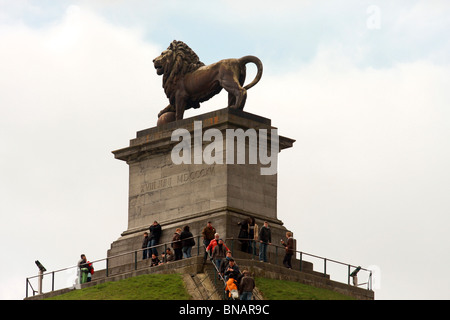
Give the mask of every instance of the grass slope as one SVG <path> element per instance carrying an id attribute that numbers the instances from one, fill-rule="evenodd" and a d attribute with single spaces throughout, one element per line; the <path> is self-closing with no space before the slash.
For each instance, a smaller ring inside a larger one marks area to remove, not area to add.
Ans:
<path id="1" fill-rule="evenodd" d="M 337 292 L 291 281 L 278 280 L 265 278 L 256 278 L 255 281 L 258 288 L 264 297 L 264 299 L 271 300 L 354 300 L 354 298 Z"/>
<path id="2" fill-rule="evenodd" d="M 50 298 L 47 300 L 187 300 L 191 299 L 184 285 L 181 274 L 148 274 L 113 282 L 108 282 L 91 287 L 79 290 L 75 290 L 65 294 Z"/>
<path id="3" fill-rule="evenodd" d="M 113 282 L 108 282 L 84 289 L 71 291 L 71 292 L 47 299 L 48 300 L 190 300 L 191 298 L 185 287 L 181 274 L 148 274 Z M 257 277 L 255 280 L 258 288 L 266 300 L 348 300 L 353 298 L 330 290 L 318 288 L 296 282 L 270 279 Z"/>

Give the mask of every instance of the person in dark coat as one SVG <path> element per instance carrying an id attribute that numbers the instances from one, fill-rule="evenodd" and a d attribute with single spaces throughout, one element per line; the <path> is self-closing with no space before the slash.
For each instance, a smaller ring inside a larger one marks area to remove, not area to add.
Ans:
<path id="1" fill-rule="evenodd" d="M 239 267 L 238 267 L 233 258 L 232 257 L 229 261 L 229 263 L 225 270 L 224 275 L 225 279 L 228 280 L 230 276 L 230 274 L 233 274 L 233 276 L 236 280 L 240 272 Z"/>
<path id="2" fill-rule="evenodd" d="M 158 222 L 154 221 L 152 225 L 150 227 L 150 233 L 148 245 L 149 248 L 152 247 L 149 251 L 148 255 L 149 254 L 152 253 L 158 256 L 158 252 L 155 246 L 159 244 L 160 236 L 161 238 L 162 229 Z"/>
<path id="3" fill-rule="evenodd" d="M 218 244 L 214 247 L 212 255 L 213 262 L 216 264 L 217 269 L 220 275 L 220 267 L 222 260 L 226 258 L 226 254 L 228 250 L 224 244 L 222 239 L 219 239 Z"/>
<path id="4" fill-rule="evenodd" d="M 203 244 L 205 248 L 208 247 L 210 243 L 214 238 L 215 232 L 216 234 L 216 229 L 212 226 L 211 221 L 207 221 L 207 226 L 203 229 L 202 234 L 203 240 Z M 206 249 L 204 256 L 203 263 L 206 263 L 208 256 L 208 252 Z M 212 253 L 210 249 L 209 254 L 211 254 Z"/>
<path id="5" fill-rule="evenodd" d="M 142 259 L 144 260 L 147 259 L 149 250 L 146 249 L 148 246 L 149 241 L 148 232 L 145 232 L 144 235 L 142 246 L 141 248 L 145 250 L 142 251 L 143 253 Z"/>
<path id="6" fill-rule="evenodd" d="M 267 221 L 265 221 L 259 232 L 260 249 L 259 254 L 259 261 L 263 262 L 267 262 L 267 249 L 268 245 L 270 245 L 272 241 L 271 238 L 271 229 L 270 229 Z"/>
<path id="7" fill-rule="evenodd" d="M 189 226 L 185 226 L 182 231 L 180 237 L 182 244 L 182 248 L 183 258 L 190 258 L 191 256 L 191 250 L 194 245 L 195 245 L 195 241 L 191 232 Z"/>
<path id="8" fill-rule="evenodd" d="M 255 283 L 254 279 L 250 276 L 250 274 L 246 269 L 243 273 L 243 277 L 239 280 L 239 288 L 240 300 L 251 300 L 252 298 L 253 290 L 255 287 Z"/>
<path id="9" fill-rule="evenodd" d="M 249 235 L 249 226 L 250 218 L 248 218 L 238 223 L 239 226 L 240 224 L 240 229 L 239 233 L 238 238 L 241 243 L 241 251 L 246 252 L 248 252 L 249 245 L 248 241 Z"/>
<path id="10" fill-rule="evenodd" d="M 174 249 L 175 257 L 175 261 L 183 259 L 182 258 L 182 250 L 181 233 L 181 229 L 177 227 L 176 231 L 173 236 L 172 241 L 172 248 Z"/>
<path id="11" fill-rule="evenodd" d="M 154 254 L 152 254 L 151 263 L 150 267 L 152 267 L 157 266 L 161 264 L 161 262 L 158 257 L 159 256 L 157 256 Z"/>
<path id="12" fill-rule="evenodd" d="M 291 232 L 287 232 L 286 234 L 287 240 L 286 242 L 282 240 L 281 242 L 285 247 L 286 252 L 283 261 L 283 265 L 287 268 L 292 269 L 291 260 L 292 257 L 294 253 L 294 242 L 293 235 Z"/>
<path id="13" fill-rule="evenodd" d="M 232 258 L 232 253 L 229 249 L 226 254 L 226 255 L 225 259 L 222 259 L 219 269 L 220 274 L 223 278 L 224 276 L 224 274 L 229 264 L 229 262 Z"/>
<path id="14" fill-rule="evenodd" d="M 255 241 L 257 241 L 259 236 L 258 225 L 257 225 L 254 217 L 250 217 L 249 219 L 248 228 L 248 239 L 249 237 L 247 252 L 252 254 L 256 254 L 256 245 Z"/>

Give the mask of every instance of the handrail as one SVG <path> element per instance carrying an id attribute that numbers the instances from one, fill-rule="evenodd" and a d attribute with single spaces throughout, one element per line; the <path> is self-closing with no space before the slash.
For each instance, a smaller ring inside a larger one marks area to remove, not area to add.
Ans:
<path id="1" fill-rule="evenodd" d="M 145 250 L 149 250 L 155 248 L 163 246 L 168 246 L 166 245 L 171 244 L 175 241 L 172 241 L 168 242 L 149 247 L 138 249 L 137 249 L 123 253 L 101 259 L 96 260 L 88 262 L 92 264 L 112 259 L 131 254 L 141 252 Z M 75 268 L 78 268 L 78 264 L 74 266 L 68 267 L 61 269 L 53 271 L 48 272 L 41 275 L 46 275 L 58 272 L 64 271 Z M 198 238 L 202 235 L 197 235 L 199 236 L 195 236 L 183 239 L 184 240 L 189 239 L 193 239 Z M 38 275 L 30 277 L 26 278 L 28 279 L 32 279 L 40 276 Z M 179 240 L 180 243 L 182 240 Z"/>
<path id="2" fill-rule="evenodd" d="M 221 293 L 224 294 L 225 297 L 225 289 L 227 285 L 227 284 L 224 278 L 220 273 L 220 271 L 217 266 L 216 267 L 215 261 L 212 260 L 212 255 L 207 251 L 209 259 L 211 260 L 213 265 L 215 269 L 215 270 L 222 280 L 224 284 L 224 289 L 223 287 L 224 292 Z M 257 296 L 259 297 L 257 292 L 255 289 L 252 291 L 252 295 L 256 297 Z M 242 272 L 239 268 L 239 274 L 242 274 Z M 205 249 L 206 251 L 206 247 L 204 244 Z M 216 274 L 213 276 L 216 277 Z M 216 279 L 215 277 L 214 282 Z M 226 238 L 229 239 L 231 238 Z"/>
<path id="3" fill-rule="evenodd" d="M 173 243 L 176 241 L 170 241 L 165 243 L 159 244 L 149 247 L 137 249 L 123 253 L 101 259 L 90 261 L 88 262 L 92 264 L 104 261 L 106 261 L 106 277 L 109 276 L 108 272 L 109 270 L 108 265 L 108 261 L 112 259 L 132 254 L 134 254 L 135 258 L 135 263 L 136 261 L 138 252 L 141 252 L 145 250 L 150 250 L 154 248 L 163 247 L 168 247 L 166 246 Z M 26 277 L 26 299 L 28 296 L 28 285 L 33 289 L 33 296 L 36 291 L 33 288 L 29 280 L 47 275 L 52 275 L 52 291 L 54 291 L 54 278 L 56 273 L 76 268 L 78 268 L 78 265 L 68 267 L 64 268 L 34 276 Z M 182 239 L 184 240 L 193 239 L 198 238 L 197 243 L 199 249 L 200 247 L 200 237 L 203 235 L 199 235 L 190 237 Z M 178 240 L 177 242 L 181 242 L 183 240 Z M 200 254 L 198 249 L 198 255 Z M 136 269 L 136 263 L 135 265 L 135 271 Z"/>
<path id="4" fill-rule="evenodd" d="M 321 259 L 325 259 L 328 261 L 333 262 L 344 265 L 348 266 L 349 265 L 356 268 L 357 266 L 350 265 L 350 264 L 327 258 L 315 255 L 301 251 L 297 250 L 295 250 L 296 253 L 300 253 L 313 257 Z M 255 240 L 244 238 L 236 238 L 232 237 L 230 238 L 226 238 L 226 240 L 253 241 L 256 243 L 261 243 L 257 240 Z M 273 244 L 268 244 L 268 245 L 285 249 L 285 247 L 283 246 L 278 245 L 271 243 Z M 361 267 L 361 270 L 368 271 L 372 271 L 367 269 Z"/>
<path id="5" fill-rule="evenodd" d="M 28 298 L 28 286 L 30 286 L 33 293 L 33 297 L 37 291 L 38 292 L 36 289 L 35 291 L 32 285 L 29 281 L 29 278 L 27 278 L 26 281 L 26 295 Z"/>
<path id="6" fill-rule="evenodd" d="M 204 243 L 203 246 L 206 252 L 209 259 L 212 262 L 214 269 L 215 267 L 214 282 L 216 281 L 216 273 L 221 278 L 224 285 L 224 289 L 226 286 L 226 282 L 224 278 L 220 273 L 220 271 L 217 266 L 210 253 L 207 249 L 206 245 Z M 219 295 L 225 293 L 221 292 L 223 293 L 219 293 Z"/>
<path id="7" fill-rule="evenodd" d="M 365 284 L 369 285 L 368 286 L 367 290 L 371 290 L 372 286 L 372 272 L 371 270 L 339 261 L 319 256 L 301 251 L 297 250 L 294 250 L 295 254 L 299 253 L 300 257 L 300 271 L 302 271 L 302 261 L 303 255 L 305 255 L 316 258 L 324 260 L 324 276 L 326 276 L 326 262 L 332 262 L 338 264 L 343 265 L 348 267 L 348 285 L 350 285 L 350 273 L 351 275 L 350 268 L 358 268 L 364 271 L 369 272 L 369 277 L 368 282 L 356 286 L 360 286 Z M 234 241 L 236 240 L 241 241 L 252 241 L 256 246 L 256 243 L 260 243 L 260 241 L 246 238 L 238 238 L 231 237 L 224 239 Z M 285 250 L 285 247 L 276 244 L 270 243 L 272 244 L 266 243 L 270 246 L 275 247 L 277 253 L 278 248 Z M 256 247 L 252 251 L 252 260 L 256 254 Z"/>

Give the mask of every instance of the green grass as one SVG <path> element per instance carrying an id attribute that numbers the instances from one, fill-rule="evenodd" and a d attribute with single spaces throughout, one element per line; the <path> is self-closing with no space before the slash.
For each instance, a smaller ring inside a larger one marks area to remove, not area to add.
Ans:
<path id="1" fill-rule="evenodd" d="M 113 282 L 108 282 L 91 287 L 79 290 L 75 290 L 65 294 L 46 299 L 48 300 L 189 300 L 191 298 L 185 288 L 181 274 L 148 274 Z"/>
<path id="2" fill-rule="evenodd" d="M 271 300 L 354 300 L 354 297 L 347 296 L 334 291 L 315 287 L 296 282 L 263 278 L 256 278 L 255 281 L 257 287 L 264 297 L 264 299 Z"/>
<path id="3" fill-rule="evenodd" d="M 184 285 L 181 274 L 148 274 L 113 282 L 108 282 L 91 287 L 79 290 L 75 290 L 65 294 L 46 299 L 47 300 L 190 300 L 191 298 Z M 259 290 L 266 300 L 349 300 L 354 298 L 330 290 L 314 287 L 296 282 L 263 278 L 257 277 L 255 280 Z"/>

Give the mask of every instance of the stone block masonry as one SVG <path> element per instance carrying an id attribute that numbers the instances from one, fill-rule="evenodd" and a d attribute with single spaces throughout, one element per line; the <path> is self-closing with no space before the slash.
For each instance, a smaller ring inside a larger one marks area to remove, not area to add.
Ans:
<path id="1" fill-rule="evenodd" d="M 287 230 L 277 216 L 277 174 L 269 175 L 262 175 L 260 170 L 268 165 L 260 163 L 252 164 L 248 163 L 248 139 L 244 148 L 246 155 L 244 164 L 209 164 L 196 161 L 189 163 L 174 164 L 170 154 L 179 141 L 172 141 L 172 133 L 178 129 L 186 129 L 194 140 L 194 130 L 200 122 L 202 130 L 217 129 L 226 137 L 226 129 L 261 129 L 272 130 L 271 120 L 266 118 L 242 111 L 226 108 L 190 118 L 139 131 L 128 147 L 114 151 L 115 158 L 127 162 L 129 169 L 128 227 L 112 245 L 107 256 L 117 255 L 124 252 L 140 249 L 143 234 L 156 219 L 164 229 L 160 243 L 170 242 L 176 229 L 189 224 L 192 234 L 199 235 L 209 219 L 223 239 L 237 237 L 239 232 L 237 222 L 250 216 L 254 217 L 260 227 L 266 219 L 271 225 L 274 239 L 284 238 Z M 294 140 L 279 136 L 279 151 L 292 147 Z M 193 149 L 199 142 L 191 141 L 192 155 L 199 151 Z M 226 153 L 227 144 L 223 140 L 223 152 Z M 202 150 L 206 147 L 208 143 L 202 142 Z M 239 149 L 234 147 L 233 152 L 237 153 Z M 269 134 L 267 144 L 271 143 Z"/>

